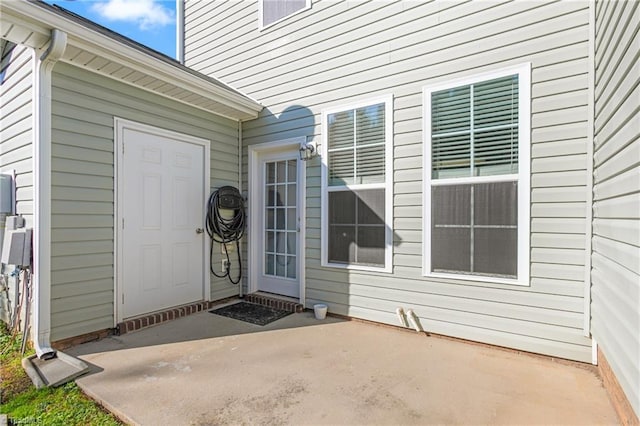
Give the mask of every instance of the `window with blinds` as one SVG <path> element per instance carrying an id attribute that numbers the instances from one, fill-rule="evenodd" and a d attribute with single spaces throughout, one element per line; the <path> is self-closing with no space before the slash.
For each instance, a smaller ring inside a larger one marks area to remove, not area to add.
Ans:
<path id="1" fill-rule="evenodd" d="M 310 0 L 261 0 L 261 19 L 262 27 L 270 25 L 292 14 L 310 7 Z"/>
<path id="2" fill-rule="evenodd" d="M 479 176 L 518 173 L 518 74 L 480 83 L 431 93 L 432 159 L 432 178 L 437 179 L 442 178 Z"/>
<path id="3" fill-rule="evenodd" d="M 387 109 L 387 102 L 378 102 L 352 108 L 325 113 L 323 117 L 326 140 L 325 154 L 323 158 L 326 163 L 323 185 L 324 198 L 323 207 L 323 215 L 327 218 L 323 236 L 326 252 L 324 263 L 328 265 L 340 265 L 360 267 L 384 268 L 387 263 L 387 251 L 391 240 L 387 200 L 389 194 L 388 147 L 390 143 L 388 139 L 389 119 Z"/>
<path id="4" fill-rule="evenodd" d="M 425 227 L 428 246 L 425 273 L 485 277 L 508 280 L 517 280 L 522 277 L 523 256 L 528 255 L 528 227 L 528 195 L 529 191 L 528 160 L 529 132 L 528 111 L 522 111 L 523 87 L 529 94 L 529 88 L 523 85 L 523 80 L 529 81 L 529 65 L 518 68 L 511 73 L 496 73 L 495 78 L 482 79 L 469 83 L 424 90 L 425 103 L 430 109 L 425 114 L 427 121 L 425 179 L 427 186 L 429 205 L 425 207 Z M 520 160 L 525 146 L 526 167 L 521 168 Z M 520 140 L 523 134 L 527 140 Z"/>
<path id="5" fill-rule="evenodd" d="M 379 104 L 351 110 L 328 115 L 328 128 L 329 182 L 330 186 L 357 184 L 384 183 L 385 179 L 385 104 Z"/>

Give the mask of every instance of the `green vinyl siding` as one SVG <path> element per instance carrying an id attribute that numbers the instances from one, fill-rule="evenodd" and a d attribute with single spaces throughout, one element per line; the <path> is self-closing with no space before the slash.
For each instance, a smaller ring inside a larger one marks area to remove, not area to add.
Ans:
<path id="1" fill-rule="evenodd" d="M 638 2 L 609 2 L 597 1 L 596 5 L 595 74 L 594 206 L 593 213 L 592 308 L 592 332 L 636 414 L 640 418 L 640 296 L 640 110 L 637 103 L 640 98 L 640 8 Z"/>
<path id="2" fill-rule="evenodd" d="M 211 152 L 210 188 L 226 185 L 238 185 L 238 124 L 234 121 L 213 115 L 88 72 L 61 62 L 55 66 L 53 78 L 52 157 L 52 341 L 114 327 L 114 231 L 114 116 L 210 140 Z M 219 299 L 235 294 L 237 289 L 222 280 L 211 278 L 211 299 Z"/>
<path id="3" fill-rule="evenodd" d="M 33 160 L 32 156 L 33 148 L 33 89 L 32 85 L 33 75 L 33 51 L 27 47 L 16 45 L 11 51 L 6 51 L 1 63 L 0 101 L 0 172 L 8 174 L 15 172 L 16 198 L 16 212 L 25 218 L 27 227 L 33 227 Z M 8 276 L 9 282 L 7 291 L 0 292 L 0 319 L 8 322 L 10 312 L 16 305 L 14 278 Z M 4 220 L 0 220 L 0 227 L 4 228 L 5 224 Z"/>
<path id="4" fill-rule="evenodd" d="M 264 31 L 259 31 L 257 2 L 213 2 L 186 0 L 185 55 L 187 65 L 225 81 L 267 106 L 258 119 L 243 123 L 243 182 L 247 182 L 247 145 L 307 135 L 321 141 L 321 111 L 389 94 L 393 95 L 393 219 L 393 273 L 336 270 L 321 266 L 320 159 L 307 162 L 306 217 L 306 306 L 326 301 L 331 312 L 397 325 L 396 307 L 412 308 L 427 331 L 576 360 L 591 362 L 591 339 L 584 334 L 585 298 L 584 266 L 586 255 L 586 200 L 578 195 L 586 193 L 589 177 L 587 165 L 589 6 L 588 2 L 313 2 L 311 9 Z M 423 87 L 531 61 L 531 258 L 530 286 L 520 286 L 424 277 L 422 267 Z"/>

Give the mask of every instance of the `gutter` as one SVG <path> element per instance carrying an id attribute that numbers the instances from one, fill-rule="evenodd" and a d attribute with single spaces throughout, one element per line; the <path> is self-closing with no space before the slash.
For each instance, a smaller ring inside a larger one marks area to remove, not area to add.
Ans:
<path id="1" fill-rule="evenodd" d="M 184 13 L 185 9 L 185 5 L 184 0 L 176 0 L 176 59 L 179 63 L 184 64 L 185 60 L 185 36 L 184 32 L 185 28 L 185 17 Z"/>
<path id="2" fill-rule="evenodd" d="M 38 58 L 34 55 L 34 121 L 33 126 L 34 140 L 33 144 L 34 202 L 34 239 L 33 243 L 34 251 L 33 271 L 34 285 L 33 295 L 34 311 L 33 338 L 37 357 L 41 359 L 50 359 L 56 356 L 56 351 L 52 349 L 50 342 L 51 326 L 51 165 L 52 72 L 56 63 L 63 55 L 67 45 L 67 34 L 57 29 L 52 29 L 49 48 Z"/>
<path id="3" fill-rule="evenodd" d="M 0 16 L 10 24 L 26 28 L 38 34 L 48 36 L 52 27 L 68 33 L 68 45 L 93 53 L 103 58 L 165 82 L 170 82 L 178 88 L 203 96 L 214 102 L 221 103 L 236 111 L 229 115 L 215 113 L 234 120 L 243 120 L 256 118 L 263 107 L 259 102 L 217 79 L 197 72 L 186 67 L 173 59 L 85 19 L 44 3 L 24 1 L 0 1 Z M 41 47 L 30 42 L 31 36 L 17 42 L 37 49 Z M 60 58 L 64 62 L 77 66 L 84 66 L 68 58 Z M 90 69 L 91 72 L 100 74 L 98 70 Z M 159 92 L 154 92 L 161 96 L 170 97 Z M 101 74 L 112 78 L 109 74 Z"/>

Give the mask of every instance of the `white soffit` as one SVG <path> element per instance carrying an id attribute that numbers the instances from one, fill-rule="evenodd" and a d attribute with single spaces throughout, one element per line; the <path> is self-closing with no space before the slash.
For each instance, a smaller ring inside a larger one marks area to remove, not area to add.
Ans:
<path id="1" fill-rule="evenodd" d="M 56 28 L 68 34 L 68 46 L 61 61 L 197 108 L 236 120 L 246 120 L 256 118 L 263 107 L 256 101 L 217 80 L 198 73 L 161 54 L 146 48 L 124 37 L 89 22 L 80 17 L 60 11 L 46 4 L 23 1 L 2 1 L 0 5 L 0 37 L 9 41 L 42 50 L 48 46 L 52 29 Z"/>

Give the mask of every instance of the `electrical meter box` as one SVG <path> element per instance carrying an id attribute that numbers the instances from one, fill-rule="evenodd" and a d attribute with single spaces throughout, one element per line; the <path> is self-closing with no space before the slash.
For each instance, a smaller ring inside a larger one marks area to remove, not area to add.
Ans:
<path id="1" fill-rule="evenodd" d="M 1 262 L 4 264 L 20 266 L 30 266 L 31 254 L 32 229 L 22 228 L 14 230 L 5 230 L 4 240 L 2 248 Z"/>
<path id="2" fill-rule="evenodd" d="M 13 213 L 13 177 L 10 175 L 0 174 L 0 214 L 9 214 Z"/>

